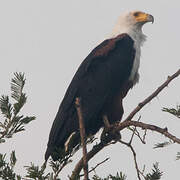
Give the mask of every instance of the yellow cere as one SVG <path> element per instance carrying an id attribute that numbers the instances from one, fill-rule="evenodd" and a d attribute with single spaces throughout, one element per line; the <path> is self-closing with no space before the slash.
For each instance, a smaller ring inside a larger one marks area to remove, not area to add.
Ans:
<path id="1" fill-rule="evenodd" d="M 134 14 L 133 14 L 137 22 L 144 22 L 148 20 L 148 17 L 149 15 L 145 13 L 141 12 L 134 12 Z"/>

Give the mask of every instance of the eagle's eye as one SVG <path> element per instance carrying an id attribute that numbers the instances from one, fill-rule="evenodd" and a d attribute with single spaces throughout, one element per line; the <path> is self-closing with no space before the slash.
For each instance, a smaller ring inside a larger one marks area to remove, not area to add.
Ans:
<path id="1" fill-rule="evenodd" d="M 135 12 L 134 15 L 136 17 L 137 17 L 142 13 L 140 12 Z"/>

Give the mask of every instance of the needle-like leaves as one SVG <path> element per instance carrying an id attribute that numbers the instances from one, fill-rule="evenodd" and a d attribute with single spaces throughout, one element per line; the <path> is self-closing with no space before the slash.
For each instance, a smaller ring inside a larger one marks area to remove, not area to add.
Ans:
<path id="1" fill-rule="evenodd" d="M 163 174 L 163 172 L 161 172 L 158 166 L 160 165 L 156 162 L 157 163 L 153 164 L 153 166 L 152 173 L 148 173 L 146 176 L 146 180 L 157 180 L 161 179 L 161 178 Z"/>
<path id="2" fill-rule="evenodd" d="M 11 138 L 15 133 L 20 132 L 25 130 L 24 127 L 27 124 L 36 118 L 33 116 L 27 116 L 19 115 L 20 111 L 26 102 L 27 101 L 27 97 L 23 90 L 25 83 L 26 80 L 25 79 L 24 73 L 14 73 L 14 78 L 12 78 L 11 83 L 11 96 L 13 100 L 15 100 L 14 104 L 11 103 L 8 96 L 1 96 L 0 101 L 0 110 L 2 114 L 3 114 L 5 118 L 4 122 L 0 122 L 0 143 L 1 143 L 5 142 L 5 138 Z"/>
<path id="3" fill-rule="evenodd" d="M 162 111 L 167 112 L 177 117 L 178 118 L 180 118 L 180 105 L 176 105 L 178 106 L 175 108 L 163 108 Z"/>
<path id="4" fill-rule="evenodd" d="M 158 148 L 162 148 L 172 144 L 174 142 L 168 141 L 164 141 L 166 142 L 160 143 L 155 144 L 153 148 L 155 149 Z"/>
<path id="5" fill-rule="evenodd" d="M 178 152 L 177 151 L 176 160 L 180 160 L 180 152 Z"/>
<path id="6" fill-rule="evenodd" d="M 10 102 L 9 101 L 9 97 L 7 96 L 3 96 L 5 95 L 1 96 L 0 101 L 0 108 L 1 112 L 4 116 L 5 118 L 10 119 L 12 115 L 12 106 Z"/>
<path id="7" fill-rule="evenodd" d="M 14 103 L 14 108 L 13 110 L 15 115 L 17 114 L 26 102 L 27 98 L 26 94 L 22 92 L 24 91 L 23 90 L 25 83 L 26 79 L 25 78 L 24 73 L 14 73 L 15 78 L 12 78 L 11 85 L 11 92 L 12 90 L 11 96 L 14 100 L 15 98 L 16 103 Z"/>

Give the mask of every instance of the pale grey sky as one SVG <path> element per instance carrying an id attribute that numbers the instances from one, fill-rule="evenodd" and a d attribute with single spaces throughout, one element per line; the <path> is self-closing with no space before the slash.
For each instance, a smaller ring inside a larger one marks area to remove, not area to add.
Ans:
<path id="1" fill-rule="evenodd" d="M 28 100 L 27 104 L 23 110 L 23 114 L 35 115 L 38 119 L 27 126 L 27 130 L 11 139 L 5 144 L 1 145 L 1 153 L 5 152 L 9 153 L 15 149 L 18 158 L 17 169 L 19 173 L 24 172 L 23 166 L 28 165 L 32 162 L 40 165 L 43 161 L 50 128 L 66 89 L 77 68 L 82 61 L 95 46 L 111 33 L 111 31 L 119 15 L 125 11 L 134 10 L 139 10 L 144 11 L 153 15 L 155 19 L 154 24 L 145 24 L 144 31 L 148 38 L 142 49 L 142 53 L 140 69 L 140 82 L 129 94 L 125 102 L 125 116 L 142 100 L 148 95 L 170 75 L 176 71 L 180 66 L 179 44 L 180 40 L 180 2 L 176 0 L 171 1 L 167 0 L 153 0 L 149 1 L 139 0 L 135 1 L 129 0 L 75 0 L 58 1 L 36 0 L 26 1 L 22 0 L 10 1 L 0 1 L 0 56 L 1 62 L 0 81 L 1 83 L 0 94 L 6 94 L 10 92 L 10 81 L 14 72 L 18 71 L 25 72 L 27 80 L 25 88 L 28 96 Z M 156 150 L 152 149 L 154 143 L 166 140 L 163 136 L 148 131 L 147 141 L 147 145 L 142 145 L 137 141 L 135 147 L 139 164 L 142 169 L 145 162 L 148 168 L 152 167 L 152 163 L 158 161 L 161 169 L 164 173 L 163 180 L 179 179 L 180 161 L 175 161 L 176 152 L 180 150 L 180 146 L 173 145 L 163 149 Z M 180 137 L 179 127 L 180 123 L 176 118 L 160 111 L 162 107 L 174 106 L 180 102 L 180 78 L 178 78 L 156 98 L 143 109 L 138 115 L 142 115 L 141 121 L 154 124 L 164 127 L 168 125 L 169 131 Z M 116 174 L 117 171 L 122 171 L 128 175 L 128 180 L 137 180 L 134 165 L 132 162 L 132 156 L 128 149 L 118 144 L 107 148 L 95 157 L 90 164 L 90 167 L 103 160 L 107 157 L 112 158 L 102 166 L 97 169 L 97 173 L 103 176 L 111 173 Z M 62 178 L 67 180 L 67 174 L 70 174 L 73 166 L 70 166 L 61 173 Z M 123 138 L 127 137 L 126 133 L 122 133 Z M 81 155 L 77 154 L 76 159 Z"/>

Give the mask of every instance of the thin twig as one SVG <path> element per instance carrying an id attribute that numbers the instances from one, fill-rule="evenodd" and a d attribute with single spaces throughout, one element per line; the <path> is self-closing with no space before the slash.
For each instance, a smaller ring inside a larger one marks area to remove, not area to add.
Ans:
<path id="1" fill-rule="evenodd" d="M 135 135 L 138 137 L 143 144 L 146 144 L 145 140 L 146 132 L 147 131 L 145 128 L 145 132 L 142 139 L 141 136 L 139 132 L 136 127 L 134 129 L 129 127 L 129 128 L 133 133 L 131 139 L 129 143 L 131 144 L 134 134 Z M 141 116 L 140 116 L 137 121 L 140 121 Z"/>
<path id="2" fill-rule="evenodd" d="M 143 136 L 142 142 L 144 142 L 144 145 L 146 143 L 145 140 L 147 134 L 147 130 L 146 128 Z"/>
<path id="3" fill-rule="evenodd" d="M 86 137 L 84 124 L 83 117 L 81 109 L 81 105 L 79 97 L 78 99 L 77 97 L 75 102 L 78 116 L 79 120 L 80 133 L 82 146 L 83 148 L 83 160 L 84 168 L 83 166 L 84 172 L 84 180 L 88 180 L 89 179 L 88 176 L 88 167 L 87 154 L 87 150 L 85 140 Z"/>
<path id="4" fill-rule="evenodd" d="M 96 166 L 91 169 L 88 173 L 92 173 L 90 172 L 95 171 L 96 168 L 110 159 L 111 158 L 107 158 L 101 162 L 97 164 L 96 165 Z M 81 175 L 80 176 L 80 177 L 85 175 L 83 174 Z"/>
<path id="5" fill-rule="evenodd" d="M 139 133 L 136 128 L 136 126 L 133 130 L 133 132 L 131 138 L 129 142 L 129 144 L 131 144 L 134 137 L 134 134 L 135 136 L 137 131 Z M 141 116 L 139 116 L 138 121 L 139 122 L 141 118 Z"/>
<path id="6" fill-rule="evenodd" d="M 135 134 L 143 144 L 146 144 L 145 139 L 146 131 L 145 129 L 145 134 L 143 135 L 143 139 L 141 136 L 138 130 L 137 129 L 136 127 Z M 134 131 L 134 129 L 129 127 L 130 130 L 133 131 Z"/>
<path id="7" fill-rule="evenodd" d="M 146 131 L 146 129 L 144 130 L 145 132 L 142 139 L 142 137 L 141 137 L 139 132 L 140 131 L 136 130 L 136 135 L 140 140 L 143 144 L 146 144 L 145 139 L 147 129 Z"/>
<path id="8" fill-rule="evenodd" d="M 180 75 L 180 68 L 178 71 L 171 76 L 168 76 L 168 79 L 160 86 L 148 97 L 143 101 L 140 103 L 138 105 L 129 115 L 125 120 L 126 121 L 128 121 L 132 119 L 137 112 L 138 112 L 148 103 L 155 97 L 167 86 L 168 86 L 169 83 L 174 79 Z"/>
<path id="9" fill-rule="evenodd" d="M 130 148 L 133 154 L 135 165 L 136 170 L 137 174 L 139 180 L 141 180 L 140 175 L 140 171 L 138 167 L 136 156 L 136 153 L 134 149 L 130 143 L 127 143 L 121 140 L 119 140 L 119 142 L 125 145 Z"/>
<path id="10" fill-rule="evenodd" d="M 129 142 L 129 144 L 131 144 L 134 137 L 136 130 L 137 132 L 136 128 L 137 127 L 135 127 L 132 134 L 131 138 Z"/>

